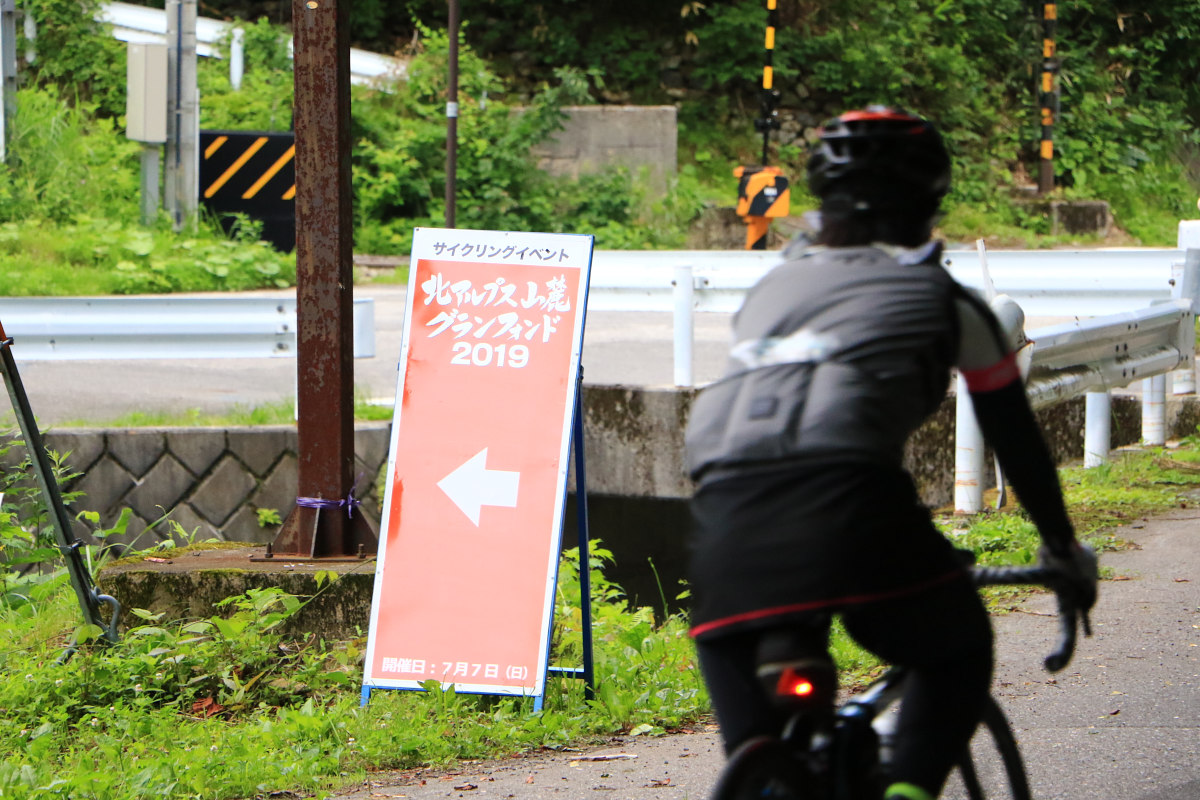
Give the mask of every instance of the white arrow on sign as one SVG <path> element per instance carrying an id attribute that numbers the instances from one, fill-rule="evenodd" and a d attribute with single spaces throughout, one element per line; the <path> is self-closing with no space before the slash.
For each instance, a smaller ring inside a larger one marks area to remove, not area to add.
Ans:
<path id="1" fill-rule="evenodd" d="M 462 512 L 478 527 L 482 506 L 516 507 L 520 473 L 513 471 L 490 470 L 486 468 L 488 448 L 484 448 L 441 480 L 437 485 Z"/>

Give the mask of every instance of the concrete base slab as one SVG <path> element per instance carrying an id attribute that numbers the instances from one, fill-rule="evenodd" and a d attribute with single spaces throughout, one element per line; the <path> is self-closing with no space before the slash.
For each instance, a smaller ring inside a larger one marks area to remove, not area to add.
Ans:
<path id="1" fill-rule="evenodd" d="M 376 559 L 299 561 L 282 559 L 260 560 L 265 554 L 264 545 L 252 546 L 225 546 L 219 549 L 196 549 L 164 550 L 150 556 L 120 560 L 101 570 L 97 583 L 100 591 L 118 598 L 122 608 L 119 624 L 122 632 L 143 623 L 132 611 L 137 608 L 164 614 L 167 620 L 205 619 L 222 613 L 215 605 L 226 598 L 239 596 L 250 590 L 277 587 L 290 594 L 314 598 L 289 621 L 283 630 L 288 635 L 301 636 L 310 632 L 322 638 L 342 640 L 367 633 Z M 337 574 L 336 581 L 327 579 L 330 572 Z M 318 583 L 318 573 L 325 573 Z"/>

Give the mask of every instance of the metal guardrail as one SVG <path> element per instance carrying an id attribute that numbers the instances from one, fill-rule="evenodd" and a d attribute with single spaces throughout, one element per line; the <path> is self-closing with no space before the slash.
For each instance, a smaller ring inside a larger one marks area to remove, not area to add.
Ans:
<path id="1" fill-rule="evenodd" d="M 599 251 L 594 252 L 587 308 L 594 311 L 650 311 L 674 313 L 674 372 L 676 385 L 692 386 L 693 312 L 733 313 L 742 305 L 746 292 L 782 260 L 779 251 Z M 1180 273 L 1177 262 L 1183 261 L 1183 249 L 1126 249 L 1039 251 L 987 251 L 988 272 L 996 290 L 1014 299 L 1028 315 L 1056 317 L 1092 317 L 1138 309 L 1172 299 Z M 945 250 L 942 264 L 960 284 L 987 292 L 978 251 Z"/>
<path id="2" fill-rule="evenodd" d="M 1153 441 L 1146 431 L 1165 429 L 1165 374 L 1177 370 L 1188 372 L 1193 389 L 1195 319 L 1192 309 L 1200 290 L 1200 251 L 1176 249 L 1118 249 L 1062 251 L 988 251 L 985 272 L 979 251 L 948 250 L 942 263 L 958 282 L 988 295 L 999 291 L 1013 300 L 1026 315 L 1075 318 L 1072 322 L 1029 332 L 1034 344 L 1028 389 L 1032 406 L 1040 409 L 1085 393 L 1088 398 L 1088 425 L 1084 442 L 1092 464 L 1107 458 L 1109 446 L 1109 389 L 1144 380 L 1143 439 Z M 692 386 L 693 317 L 696 312 L 733 312 L 741 307 L 746 291 L 782 260 L 778 252 L 728 251 L 690 251 L 662 252 L 596 251 L 593 257 L 588 310 L 673 312 L 674 324 L 675 384 Z M 957 419 L 956 509 L 970 513 L 982 510 L 983 442 L 966 392 L 960 386 Z"/>
<path id="3" fill-rule="evenodd" d="M 988 267 L 997 290 L 1012 297 L 1031 316 L 1096 316 L 1142 308 L 1171 297 L 1172 265 L 1184 258 L 1181 249 L 1132 249 L 1037 251 L 987 251 Z M 686 266 L 691 270 L 691 306 L 695 311 L 733 313 L 740 307 L 746 293 L 767 271 L 782 262 L 779 251 L 599 251 L 594 252 L 587 308 L 600 311 L 675 311 L 675 292 L 688 288 L 678 283 L 677 267 Z M 979 254 L 974 250 L 947 250 L 942 262 L 960 284 L 984 290 Z"/>
<path id="4" fill-rule="evenodd" d="M 1035 409 L 1048 407 L 1084 394 L 1085 400 L 1084 467 L 1097 466 L 1107 461 L 1111 443 L 1111 390 L 1140 381 L 1142 389 L 1142 440 L 1149 445 L 1164 445 L 1166 425 L 1166 374 L 1177 371 L 1176 393 L 1195 392 L 1195 354 L 1197 289 L 1200 285 L 1200 250 L 1188 250 L 1172 284 L 1173 299 L 1139 310 L 1036 329 L 1027 333 L 1032 349 L 1027 385 L 1030 402 Z M 956 401 L 955 509 L 962 513 L 975 513 L 983 509 L 984 444 L 964 383 L 959 377 Z M 1013 327 L 1024 327 L 1022 318 L 1010 320 Z"/>
<path id="5" fill-rule="evenodd" d="M 17 361 L 108 359 L 195 359 L 295 357 L 296 353 L 296 302 L 294 298 L 246 297 L 155 297 L 49 298 L 0 298 L 0 321 L 13 341 L 12 352 Z M 374 301 L 368 298 L 354 300 L 354 357 L 372 357 L 375 353 Z"/>
<path id="6" fill-rule="evenodd" d="M 164 43 L 167 29 L 166 15 L 163 10 L 123 3 L 103 3 L 97 15 L 97 21 L 112 25 L 114 36 L 121 41 L 140 43 Z M 405 67 L 403 62 L 395 58 L 351 47 L 350 54 L 351 79 L 352 83 L 365 84 L 386 77 L 404 77 Z M 198 17 L 196 26 L 197 54 L 207 57 L 219 57 L 220 53 L 215 46 L 235 24 L 220 20 Z"/>
<path id="7" fill-rule="evenodd" d="M 1194 352 L 1195 327 L 1191 300 L 1178 299 L 1138 311 L 1037 329 L 1028 334 L 1034 345 L 1032 365 L 1027 385 L 1027 393 L 1034 409 L 1043 408 L 1090 391 L 1119 387 L 1190 365 Z"/>

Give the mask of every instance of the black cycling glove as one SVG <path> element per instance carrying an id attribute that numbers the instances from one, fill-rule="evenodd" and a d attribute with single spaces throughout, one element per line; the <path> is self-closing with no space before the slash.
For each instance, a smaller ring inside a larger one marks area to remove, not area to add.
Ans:
<path id="1" fill-rule="evenodd" d="M 1039 563 L 1060 573 L 1065 584 L 1061 589 L 1070 603 L 1079 611 L 1086 612 L 1093 606 L 1097 599 L 1098 569 L 1098 559 L 1092 548 L 1084 544 L 1074 542 L 1066 554 L 1055 554 L 1044 546 L 1038 551 Z"/>

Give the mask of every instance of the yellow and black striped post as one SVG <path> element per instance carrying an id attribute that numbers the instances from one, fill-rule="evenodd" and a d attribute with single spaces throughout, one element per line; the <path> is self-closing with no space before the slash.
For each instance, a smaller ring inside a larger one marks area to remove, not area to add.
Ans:
<path id="1" fill-rule="evenodd" d="M 765 0 L 768 12 L 764 46 L 765 52 L 760 95 L 760 105 L 761 117 L 755 120 L 755 127 L 763 136 L 761 165 L 768 165 L 768 148 L 770 131 L 778 129 L 780 125 L 775 107 L 781 94 L 774 87 L 774 72 L 773 57 L 778 19 L 777 0 Z"/>
<path id="2" fill-rule="evenodd" d="M 1042 7 L 1042 58 L 1040 80 L 1039 102 L 1041 118 L 1041 134 L 1038 191 L 1043 194 L 1052 191 L 1054 187 L 1054 167 L 1053 163 L 1054 151 L 1053 139 L 1054 125 L 1059 109 L 1059 98 L 1056 81 L 1056 76 L 1059 66 L 1056 56 L 1056 40 L 1057 5 L 1051 2 L 1043 2 Z"/>
<path id="3" fill-rule="evenodd" d="M 762 166 L 740 166 L 734 169 L 734 176 L 739 179 L 737 213 L 747 225 L 746 249 L 766 249 L 770 218 L 788 216 L 790 203 L 790 192 L 787 178 L 782 175 L 780 168 L 767 166 L 770 131 L 780 128 L 776 106 L 781 93 L 774 87 L 774 68 L 773 59 L 778 21 L 777 0 L 766 0 L 767 18 L 765 37 L 765 54 L 760 93 L 760 117 L 755 120 L 755 129 L 762 134 Z"/>
<path id="4" fill-rule="evenodd" d="M 747 224 L 746 249 L 765 250 L 770 219 L 785 216 L 789 213 L 790 199 L 789 182 L 778 167 L 740 167 L 734 168 L 734 174 L 739 180 L 739 194 L 736 212 Z"/>

